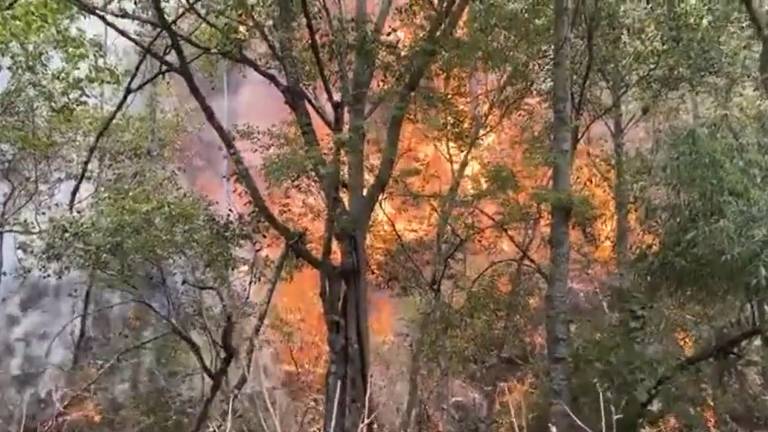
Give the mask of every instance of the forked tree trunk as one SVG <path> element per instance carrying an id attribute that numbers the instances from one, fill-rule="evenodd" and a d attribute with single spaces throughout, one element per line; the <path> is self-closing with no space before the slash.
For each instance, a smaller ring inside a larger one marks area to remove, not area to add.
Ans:
<path id="1" fill-rule="evenodd" d="M 367 287 L 366 283 L 367 261 L 364 247 L 358 246 L 364 244 L 364 239 L 360 236 L 354 239 L 348 238 L 342 250 L 342 265 L 340 271 L 322 275 L 323 305 L 328 336 L 329 357 L 326 381 L 324 432 L 353 432 L 359 430 L 361 424 L 366 423 L 372 412 L 369 389 L 368 328 L 367 305 Z"/>
<path id="2" fill-rule="evenodd" d="M 568 300 L 568 290 L 570 251 L 569 229 L 571 214 L 571 137 L 570 58 L 571 52 L 570 9 L 570 0 L 554 0 L 554 48 L 553 85 L 553 124 L 551 152 L 552 174 L 552 190 L 555 197 L 551 204 L 552 217 L 550 239 L 550 253 L 551 269 L 546 296 L 546 327 L 550 399 L 549 416 L 550 425 L 560 432 L 569 432 L 571 421 L 565 406 L 570 405 L 570 369 L 569 365 L 570 343 Z"/>

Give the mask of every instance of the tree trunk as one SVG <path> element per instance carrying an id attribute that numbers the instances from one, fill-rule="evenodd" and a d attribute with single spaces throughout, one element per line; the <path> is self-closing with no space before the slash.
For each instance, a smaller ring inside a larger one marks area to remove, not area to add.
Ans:
<path id="1" fill-rule="evenodd" d="M 419 334 L 415 335 L 411 348 L 411 357 L 409 366 L 408 383 L 408 391 L 405 406 L 401 418 L 399 427 L 400 432 L 409 432 L 413 423 L 413 419 L 418 413 L 416 412 L 419 405 L 419 380 L 421 369 L 422 336 L 423 326 L 419 327 Z"/>
<path id="2" fill-rule="evenodd" d="M 756 2 L 753 0 L 743 0 L 751 21 L 759 37 L 761 44 L 761 49 L 759 59 L 758 71 L 761 88 L 765 95 L 768 95 L 768 25 L 764 9 L 761 8 L 763 2 Z"/>
<path id="3" fill-rule="evenodd" d="M 612 120 L 612 139 L 613 143 L 615 172 L 614 195 L 616 226 L 615 250 L 616 266 L 619 277 L 619 283 L 622 288 L 626 287 L 627 269 L 629 257 L 629 193 L 627 188 L 625 166 L 625 137 L 622 95 L 622 81 L 619 73 L 614 71 L 611 84 L 611 90 L 613 107 Z"/>
<path id="4" fill-rule="evenodd" d="M 369 391 L 368 332 L 366 279 L 367 262 L 364 248 L 359 246 L 363 244 L 359 236 L 349 237 L 342 248 L 342 265 L 340 271 L 322 275 L 323 303 L 328 336 L 329 359 L 326 383 L 324 432 L 357 432 L 360 426 L 370 415 L 371 411 Z"/>
<path id="5" fill-rule="evenodd" d="M 551 160 L 553 173 L 552 188 L 555 198 L 551 204 L 551 215 L 550 252 L 551 270 L 546 297 L 546 327 L 550 400 L 549 415 L 550 424 L 559 432 L 566 432 L 570 430 L 571 421 L 565 406 L 570 405 L 570 378 L 569 355 L 570 334 L 568 314 L 568 289 L 570 248 L 569 225 L 571 214 L 570 186 L 571 154 L 572 146 L 571 142 L 570 57 L 571 53 L 570 8 L 570 0 L 554 0 L 554 35 L 553 96 L 553 127 L 551 151 Z"/>

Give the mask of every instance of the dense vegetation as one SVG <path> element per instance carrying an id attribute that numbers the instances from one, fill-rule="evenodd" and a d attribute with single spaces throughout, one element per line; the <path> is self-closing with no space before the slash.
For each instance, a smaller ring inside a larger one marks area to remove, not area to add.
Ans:
<path id="1" fill-rule="evenodd" d="M 12 431 L 515 431 L 768 431 L 768 274 L 767 181 L 768 15 L 761 2 L 422 0 L 186 0 L 180 1 L 4 0 L 0 6 L 0 350 L 0 429 Z"/>

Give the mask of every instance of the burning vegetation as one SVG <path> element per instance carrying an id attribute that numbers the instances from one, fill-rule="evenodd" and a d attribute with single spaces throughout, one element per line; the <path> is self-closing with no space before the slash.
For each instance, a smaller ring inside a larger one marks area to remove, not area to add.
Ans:
<path id="1" fill-rule="evenodd" d="M 768 203 L 761 186 L 768 162 L 763 151 L 765 92 L 745 78 L 745 69 L 766 69 L 751 52 L 768 47 L 768 18 L 748 0 L 740 14 L 722 6 L 580 1 L 362 0 L 115 2 L 22 0 L 0 7 L 0 52 L 9 75 L 0 88 L 0 143 L 9 157 L 1 162 L 0 246 L 10 234 L 30 237 L 32 260 L 13 269 L 18 293 L 3 294 L 0 321 L 9 327 L 0 342 L 12 358 L 0 361 L 0 385 L 18 386 L 7 402 L 13 431 L 116 430 L 397 432 L 522 431 L 756 430 L 768 423 L 765 354 L 766 233 L 762 222 Z M 109 36 L 138 52 L 126 73 L 111 63 Z M 23 289 L 25 277 L 70 279 L 67 296 L 53 288 Z M 74 25 L 84 16 L 97 21 L 106 35 L 100 47 Z M 60 328 L 33 334 L 54 310 L 69 308 L 75 316 L 55 319 Z"/>

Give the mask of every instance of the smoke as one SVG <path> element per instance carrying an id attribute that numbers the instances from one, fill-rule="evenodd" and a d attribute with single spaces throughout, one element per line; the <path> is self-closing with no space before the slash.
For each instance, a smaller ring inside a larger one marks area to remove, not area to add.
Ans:
<path id="1" fill-rule="evenodd" d="M 283 102 L 281 95 L 267 82 L 253 72 L 244 71 L 241 67 L 227 67 L 219 73 L 215 81 L 208 83 L 209 92 L 207 96 L 219 119 L 232 131 L 244 126 L 252 128 L 266 128 L 288 118 L 289 113 Z M 180 161 L 186 183 L 197 192 L 214 203 L 221 214 L 227 214 L 232 211 L 247 211 L 242 199 L 233 194 L 234 188 L 231 167 L 227 154 L 220 141 L 210 126 L 205 124 L 197 133 L 184 139 Z M 259 168 L 262 161 L 261 155 L 253 149 L 253 144 L 239 139 L 237 143 L 242 155 L 261 188 L 266 187 Z"/>

